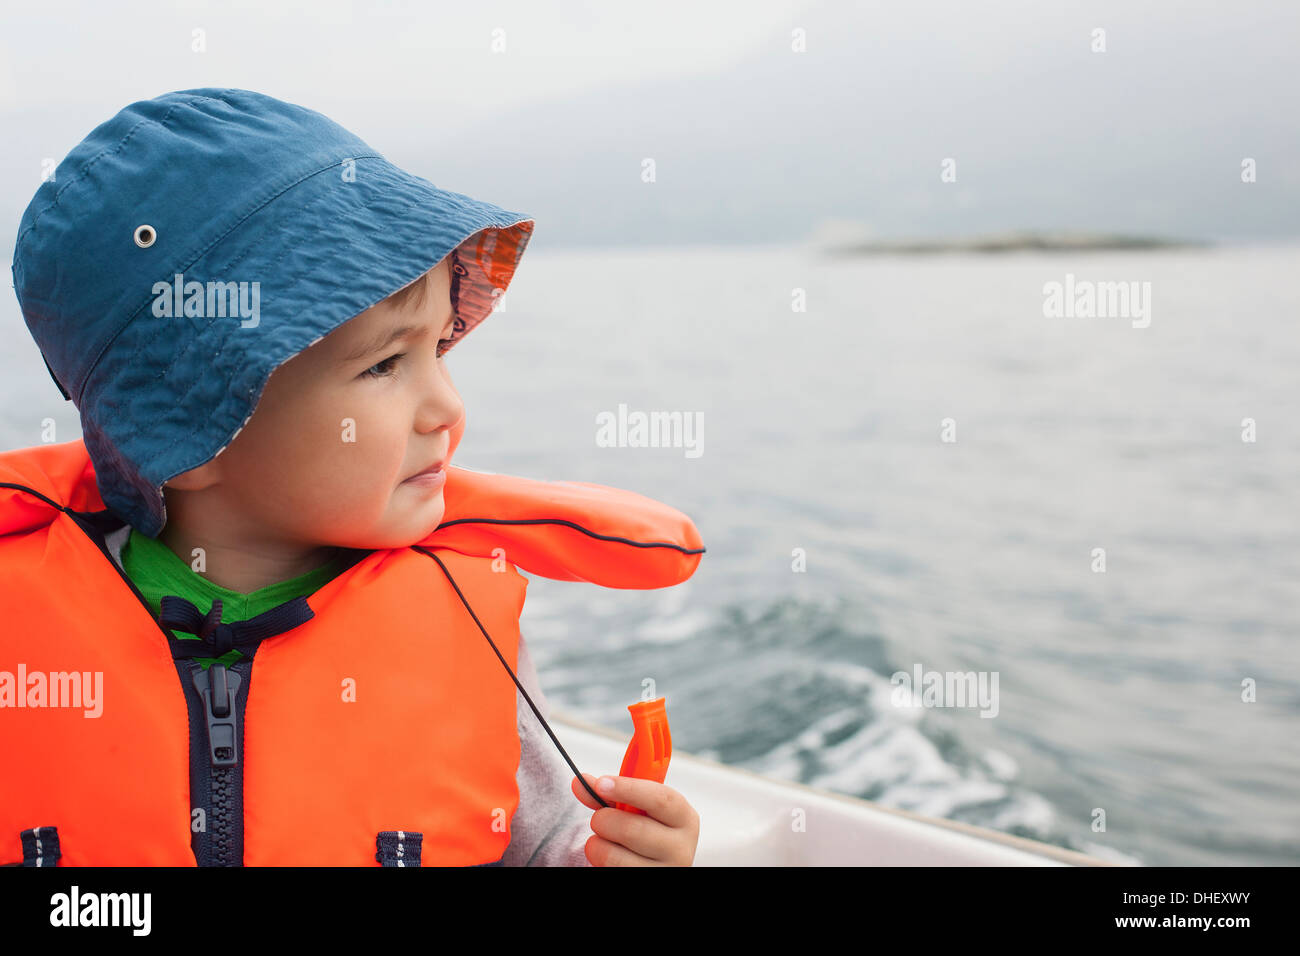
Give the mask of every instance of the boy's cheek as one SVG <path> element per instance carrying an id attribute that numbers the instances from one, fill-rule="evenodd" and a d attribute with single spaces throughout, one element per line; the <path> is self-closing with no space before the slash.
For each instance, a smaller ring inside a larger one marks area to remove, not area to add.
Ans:
<path id="1" fill-rule="evenodd" d="M 449 432 L 449 437 L 450 441 L 447 459 L 449 462 L 454 455 L 459 444 L 465 428 L 466 420 L 466 416 L 463 414 L 460 420 Z"/>

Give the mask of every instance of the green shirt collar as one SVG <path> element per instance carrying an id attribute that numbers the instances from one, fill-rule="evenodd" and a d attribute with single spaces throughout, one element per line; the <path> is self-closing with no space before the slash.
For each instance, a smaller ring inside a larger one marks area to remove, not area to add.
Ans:
<path id="1" fill-rule="evenodd" d="M 216 598 L 222 601 L 221 621 L 227 623 L 246 620 L 296 597 L 310 595 L 336 576 L 349 565 L 348 554 L 345 550 L 325 565 L 294 578 L 266 586 L 246 595 L 217 585 L 200 573 L 194 571 L 162 541 L 146 536 L 133 528 L 121 554 L 123 569 L 141 592 L 155 617 L 160 614 L 162 596 L 173 595 L 183 598 L 205 613 Z"/>

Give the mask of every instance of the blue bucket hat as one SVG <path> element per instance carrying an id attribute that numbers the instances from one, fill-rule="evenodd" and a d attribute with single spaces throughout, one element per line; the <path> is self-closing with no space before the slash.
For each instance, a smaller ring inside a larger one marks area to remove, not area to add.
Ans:
<path id="1" fill-rule="evenodd" d="M 358 137 L 317 112 L 247 90 L 206 88 L 173 92 L 127 106 L 78 144 L 39 188 L 20 222 L 12 269 L 19 306 L 55 383 L 80 412 L 84 438 L 105 504 L 142 533 L 155 539 L 167 522 L 162 483 L 217 456 L 247 423 L 273 370 L 350 319 L 406 286 L 450 256 L 455 326 L 449 349 L 491 313 L 508 286 L 534 227 L 532 218 L 441 188 L 392 164 Z"/>

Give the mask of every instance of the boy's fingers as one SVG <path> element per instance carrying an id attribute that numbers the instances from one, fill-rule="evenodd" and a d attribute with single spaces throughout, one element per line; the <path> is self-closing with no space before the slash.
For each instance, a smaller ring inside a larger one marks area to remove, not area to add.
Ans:
<path id="1" fill-rule="evenodd" d="M 670 827 L 687 827 L 693 822 L 695 813 L 682 795 L 664 784 L 627 776 L 607 775 L 597 778 L 584 773 L 588 781 L 604 801 L 612 807 L 619 802 L 644 810 L 648 816 Z M 614 788 L 610 791 L 602 790 L 596 783 L 601 780 L 614 780 Z M 584 805 L 596 807 L 600 806 L 589 802 L 590 796 L 584 791 Z M 575 780 L 575 787 L 581 786 Z"/>
<path id="2" fill-rule="evenodd" d="M 593 810 L 602 808 L 600 804 L 594 801 L 590 794 L 576 776 L 572 781 L 571 788 L 574 794 L 583 805 Z M 582 776 L 594 790 L 598 777 L 584 772 Z M 611 802 L 606 798 L 606 804 Z"/>

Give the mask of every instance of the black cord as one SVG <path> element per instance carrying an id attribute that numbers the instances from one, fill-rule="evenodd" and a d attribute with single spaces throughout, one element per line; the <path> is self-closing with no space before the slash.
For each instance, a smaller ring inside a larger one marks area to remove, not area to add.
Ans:
<path id="1" fill-rule="evenodd" d="M 413 549 L 425 554 L 436 561 L 452 585 L 460 599 L 521 692 L 531 708 L 577 778 L 596 801 L 605 809 L 610 806 L 592 789 L 562 746 L 490 637 L 444 564 L 435 554 L 418 545 L 412 545 Z"/>

